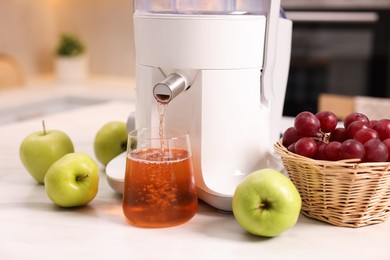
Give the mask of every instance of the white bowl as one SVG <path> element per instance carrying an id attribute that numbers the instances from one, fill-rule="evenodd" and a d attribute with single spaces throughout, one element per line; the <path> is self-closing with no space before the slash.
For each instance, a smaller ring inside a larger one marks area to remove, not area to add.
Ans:
<path id="1" fill-rule="evenodd" d="M 106 172 L 107 180 L 111 188 L 118 193 L 123 194 L 124 186 L 124 180 L 126 165 L 126 152 L 123 152 L 123 153 L 119 155 L 109 162 L 107 166 L 106 165 Z"/>

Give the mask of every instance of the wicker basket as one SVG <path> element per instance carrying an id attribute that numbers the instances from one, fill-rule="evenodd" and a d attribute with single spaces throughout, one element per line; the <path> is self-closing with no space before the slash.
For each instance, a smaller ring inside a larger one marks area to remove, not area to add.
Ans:
<path id="1" fill-rule="evenodd" d="M 289 152 L 279 140 L 274 146 L 275 150 L 281 158 L 290 178 L 297 188 L 302 198 L 302 214 L 308 217 L 326 222 L 337 226 L 348 227 L 360 227 L 380 223 L 386 220 L 390 211 L 390 163 L 359 163 L 355 160 L 330 161 L 316 160 L 308 158 Z"/>

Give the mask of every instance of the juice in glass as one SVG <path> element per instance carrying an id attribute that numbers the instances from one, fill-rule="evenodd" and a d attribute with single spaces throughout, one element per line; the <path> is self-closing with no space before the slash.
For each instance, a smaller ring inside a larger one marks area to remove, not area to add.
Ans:
<path id="1" fill-rule="evenodd" d="M 194 216 L 197 210 L 198 204 L 192 161 L 191 152 L 183 148 L 146 147 L 148 148 L 134 149 L 128 152 L 126 166 L 125 185 L 123 199 L 123 211 L 128 221 L 134 225 L 144 227 L 165 227 L 178 225 L 186 222 Z M 140 138 L 136 141 L 140 145 Z"/>

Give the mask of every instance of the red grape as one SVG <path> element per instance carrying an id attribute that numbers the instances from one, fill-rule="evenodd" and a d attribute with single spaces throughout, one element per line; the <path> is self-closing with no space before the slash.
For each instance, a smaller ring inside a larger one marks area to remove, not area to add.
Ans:
<path id="1" fill-rule="evenodd" d="M 369 126 L 370 128 L 374 128 L 375 124 L 379 121 L 377 120 L 370 120 L 369 122 Z"/>
<path id="2" fill-rule="evenodd" d="M 346 116 L 344 120 L 344 127 L 347 128 L 352 122 L 356 121 L 360 121 L 364 122 L 369 123 L 369 120 L 367 116 L 361 113 L 352 113 Z"/>
<path id="3" fill-rule="evenodd" d="M 341 142 L 334 141 L 329 143 L 325 146 L 324 153 L 326 160 L 334 161 L 341 160 L 340 153 Z"/>
<path id="4" fill-rule="evenodd" d="M 320 160 L 326 160 L 326 158 L 324 152 L 324 151 L 326 144 L 322 142 L 318 142 L 317 146 L 318 146 L 317 154 L 316 155 L 315 159 Z"/>
<path id="5" fill-rule="evenodd" d="M 359 142 L 356 140 L 352 139 L 348 139 L 341 144 L 340 149 L 340 155 L 341 159 L 360 159 L 362 160 L 364 158 L 365 152 L 364 146 Z"/>
<path id="6" fill-rule="evenodd" d="M 388 161 L 390 161 L 390 138 L 383 140 L 383 142 L 386 146 L 389 152 L 389 156 Z"/>
<path id="7" fill-rule="evenodd" d="M 318 149 L 317 143 L 316 142 L 313 138 L 309 137 L 303 137 L 296 142 L 294 146 L 295 153 L 309 158 L 313 158 L 316 156 Z"/>
<path id="8" fill-rule="evenodd" d="M 362 129 L 361 129 L 355 133 L 354 138 L 356 140 L 363 144 L 369 140 L 374 139 L 379 139 L 379 135 L 378 134 L 374 129 L 368 128 L 364 128 Z"/>
<path id="9" fill-rule="evenodd" d="M 287 150 L 293 153 L 295 153 L 295 143 L 290 144 L 287 148 Z"/>
<path id="10" fill-rule="evenodd" d="M 337 141 L 341 143 L 348 139 L 347 130 L 344 128 L 340 127 L 335 129 L 330 133 L 329 140 L 330 141 Z"/>
<path id="11" fill-rule="evenodd" d="M 320 122 L 316 116 L 312 113 L 307 111 L 306 111 L 299 113 L 296 117 L 294 123 L 294 125 L 297 130 L 298 134 L 304 137 L 311 137 L 316 136 L 320 129 Z"/>
<path id="12" fill-rule="evenodd" d="M 380 140 L 384 140 L 390 138 L 390 119 L 381 119 L 374 125 L 373 129 L 377 131 L 379 135 Z"/>
<path id="13" fill-rule="evenodd" d="M 349 139 L 353 139 L 356 133 L 360 130 L 365 128 L 369 128 L 369 124 L 368 122 L 360 121 L 355 121 L 351 123 L 350 123 L 347 129 L 347 134 Z"/>
<path id="14" fill-rule="evenodd" d="M 371 139 L 364 144 L 365 153 L 364 160 L 366 162 L 385 162 L 387 161 L 389 156 L 389 152 L 387 147 L 381 140 L 377 139 Z"/>
<path id="15" fill-rule="evenodd" d="M 327 133 L 332 131 L 336 128 L 337 124 L 337 118 L 335 114 L 329 111 L 320 111 L 322 112 L 318 112 L 315 116 L 319 119 L 320 123 L 320 127 L 321 131 Z"/>
<path id="16" fill-rule="evenodd" d="M 282 140 L 282 144 L 286 147 L 287 147 L 293 143 L 294 143 L 300 139 L 300 135 L 298 133 L 296 128 L 294 127 L 288 127 L 290 128 L 286 129 L 283 135 Z"/>

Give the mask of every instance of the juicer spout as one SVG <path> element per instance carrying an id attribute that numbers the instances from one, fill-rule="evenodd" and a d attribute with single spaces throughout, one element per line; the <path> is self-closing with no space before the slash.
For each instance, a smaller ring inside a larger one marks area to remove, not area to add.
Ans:
<path id="1" fill-rule="evenodd" d="M 159 102 L 162 103 L 168 103 L 174 98 L 186 89 L 186 81 L 184 77 L 179 74 L 175 73 L 173 73 L 168 76 L 162 81 L 154 86 L 153 91 L 154 98 Z"/>

